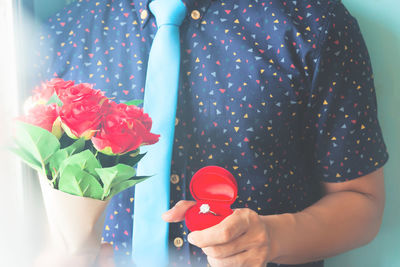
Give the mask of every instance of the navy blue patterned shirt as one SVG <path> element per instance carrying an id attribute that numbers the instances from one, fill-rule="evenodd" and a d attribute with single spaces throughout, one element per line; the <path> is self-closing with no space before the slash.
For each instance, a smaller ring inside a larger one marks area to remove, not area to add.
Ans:
<path id="1" fill-rule="evenodd" d="M 192 199 L 189 189 L 190 179 L 196 170 L 208 165 L 217 165 L 228 169 L 237 179 L 239 191 L 233 208 L 249 208 L 263 215 L 302 211 L 322 197 L 321 182 L 343 182 L 363 176 L 383 166 L 388 157 L 378 121 L 375 91 L 370 59 L 357 22 L 340 2 L 335 0 L 306 0 L 302 1 L 270 0 L 235 1 L 229 0 L 185 0 L 189 12 L 181 28 L 182 61 L 171 178 L 171 206 L 183 199 Z M 56 77 L 95 84 L 95 88 L 106 91 L 107 95 L 121 102 L 143 97 L 148 55 L 156 30 L 155 20 L 148 9 L 146 0 L 82 0 L 70 4 L 47 21 L 40 39 L 41 49 L 37 66 L 40 70 L 38 80 Z M 119 266 L 130 266 L 134 189 L 129 189 L 114 198 L 108 209 L 103 238 L 114 245 Z M 172 266 L 207 266 L 206 258 L 202 251 L 187 242 L 188 230 L 183 222 L 170 225 L 169 241 Z M 323 266 L 322 261 L 298 266 Z"/>

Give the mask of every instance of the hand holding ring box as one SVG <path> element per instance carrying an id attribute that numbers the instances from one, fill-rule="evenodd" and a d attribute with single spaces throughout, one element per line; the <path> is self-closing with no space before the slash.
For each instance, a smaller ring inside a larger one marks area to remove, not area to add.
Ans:
<path id="1" fill-rule="evenodd" d="M 219 223 L 228 216 L 233 213 L 231 206 L 237 198 L 237 182 L 231 173 L 222 167 L 214 166 L 207 166 L 196 172 L 192 178 L 190 185 L 190 190 L 193 197 L 197 202 L 196 205 L 192 206 L 185 214 L 185 221 L 187 226 L 190 231 L 203 230 Z"/>

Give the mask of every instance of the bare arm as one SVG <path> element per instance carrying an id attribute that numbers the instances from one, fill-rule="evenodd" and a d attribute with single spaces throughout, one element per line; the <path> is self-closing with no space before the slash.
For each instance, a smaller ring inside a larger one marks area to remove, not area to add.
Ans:
<path id="1" fill-rule="evenodd" d="M 382 168 L 377 171 L 357 179 L 342 183 L 324 183 L 326 194 L 320 201 L 299 213 L 270 216 L 264 216 L 263 220 L 269 230 L 271 243 L 271 260 L 278 263 L 289 264 L 302 263 L 327 258 L 366 244 L 372 240 L 378 233 L 382 218 L 385 199 L 383 172 Z"/>

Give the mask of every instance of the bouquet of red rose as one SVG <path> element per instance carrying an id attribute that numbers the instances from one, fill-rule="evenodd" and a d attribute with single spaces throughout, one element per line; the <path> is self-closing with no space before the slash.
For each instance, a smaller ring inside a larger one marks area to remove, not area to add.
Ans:
<path id="1" fill-rule="evenodd" d="M 102 224 L 99 219 L 105 208 L 108 200 L 116 194 L 148 178 L 135 176 L 135 166 L 144 155 L 139 153 L 140 146 L 153 144 L 158 141 L 159 136 L 150 132 L 152 124 L 151 118 L 135 105 L 141 102 L 136 100 L 118 104 L 106 97 L 102 91 L 93 89 L 92 85 L 84 83 L 78 84 L 60 79 L 53 79 L 36 89 L 25 105 L 25 115 L 19 118 L 16 123 L 13 151 L 28 165 L 38 171 L 51 233 L 52 247 L 66 256 L 76 255 L 88 258 L 88 262 L 94 260 L 86 255 L 95 255 L 100 245 L 101 229 Z"/>

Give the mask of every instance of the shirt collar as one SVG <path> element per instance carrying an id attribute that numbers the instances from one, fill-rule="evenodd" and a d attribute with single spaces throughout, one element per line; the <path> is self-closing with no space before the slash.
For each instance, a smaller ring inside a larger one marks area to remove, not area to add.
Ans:
<path id="1" fill-rule="evenodd" d="M 192 21 L 197 25 L 200 23 L 212 0 L 181 0 L 186 5 L 188 13 L 187 15 L 188 19 Z M 145 27 L 149 19 L 152 15 L 148 7 L 151 0 L 131 0 L 135 8 L 139 21 L 137 22 L 141 28 Z"/>

